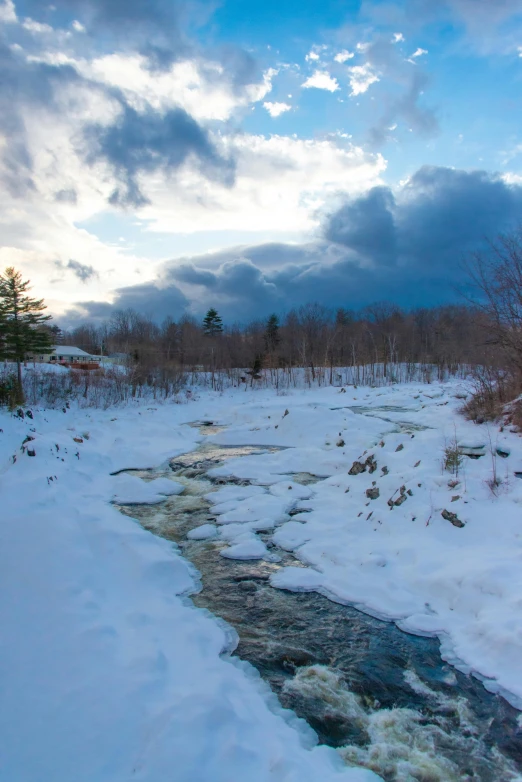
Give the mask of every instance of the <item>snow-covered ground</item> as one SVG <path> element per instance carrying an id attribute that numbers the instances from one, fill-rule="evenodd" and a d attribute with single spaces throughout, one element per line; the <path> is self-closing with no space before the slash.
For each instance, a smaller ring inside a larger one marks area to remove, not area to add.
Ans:
<path id="1" fill-rule="evenodd" d="M 515 705 L 522 705 L 522 479 L 522 441 L 518 435 L 468 423 L 457 414 L 463 384 L 452 383 L 379 388 L 323 388 L 277 394 L 270 390 L 231 389 L 223 394 L 197 393 L 186 404 L 138 405 L 109 410 L 33 410 L 33 419 L 0 412 L 0 544 L 1 634 L 0 779 L 8 782 L 162 780 L 182 782 L 331 780 L 353 782 L 378 778 L 369 771 L 347 768 L 333 749 L 314 746 L 314 736 L 304 723 L 280 707 L 251 667 L 220 654 L 234 645 L 234 634 L 206 613 L 193 607 L 186 595 L 197 588 L 197 575 L 172 544 L 155 537 L 118 512 L 110 501 L 158 503 L 181 486 L 164 478 L 147 483 L 116 470 L 157 466 L 169 458 L 194 449 L 203 437 L 186 422 L 209 419 L 227 427 L 212 439 L 223 444 L 282 445 L 288 449 L 229 461 L 213 472 L 250 479 L 256 486 L 226 486 L 209 496 L 219 523 L 193 535 L 217 536 L 227 542 L 225 557 L 272 557 L 255 531 L 272 529 L 276 544 L 295 553 L 308 567 L 280 569 L 273 579 L 274 587 L 314 589 L 375 614 L 395 619 L 403 629 L 440 636 L 445 658 L 482 676 L 489 690 L 506 692 Z M 485 455 L 475 460 L 464 456 L 457 477 L 442 469 L 444 447 L 456 439 L 466 449 L 481 446 Z M 291 475 L 304 471 L 322 478 L 303 487 Z M 353 463 L 372 457 L 363 473 L 349 475 Z M 441 517 L 443 510 L 456 514 L 462 528 Z M 500 486 L 489 488 L 494 464 Z M 371 500 L 365 492 L 376 489 L 380 496 Z"/>

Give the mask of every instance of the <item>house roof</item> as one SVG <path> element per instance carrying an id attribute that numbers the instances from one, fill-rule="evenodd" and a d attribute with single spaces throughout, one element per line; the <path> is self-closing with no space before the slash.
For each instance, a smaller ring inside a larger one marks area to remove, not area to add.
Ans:
<path id="1" fill-rule="evenodd" d="M 73 346 L 60 345 L 56 345 L 52 347 L 51 352 L 58 355 L 67 356 L 78 356 L 91 357 L 91 354 L 88 353 L 77 347 Z"/>

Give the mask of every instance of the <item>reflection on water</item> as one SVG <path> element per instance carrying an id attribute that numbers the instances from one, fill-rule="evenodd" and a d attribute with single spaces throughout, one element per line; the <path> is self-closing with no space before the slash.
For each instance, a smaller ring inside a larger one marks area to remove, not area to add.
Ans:
<path id="1" fill-rule="evenodd" d="M 203 590 L 192 598 L 195 604 L 208 609 L 234 627 L 240 638 L 235 654 L 253 664 L 270 684 L 284 706 L 292 709 L 315 729 L 321 742 L 336 747 L 347 764 L 369 767 L 391 782 L 508 782 L 522 778 L 522 733 L 517 722 L 518 712 L 498 696 L 488 693 L 477 680 L 454 670 L 440 659 L 438 641 L 403 633 L 394 624 L 378 620 L 348 606 L 339 605 L 316 593 L 294 593 L 270 587 L 269 576 L 284 565 L 302 566 L 298 559 L 271 544 L 271 533 L 259 534 L 280 562 L 226 560 L 219 553 L 225 544 L 219 540 L 186 540 L 189 530 L 217 521 L 205 496 L 217 487 L 204 474 L 228 458 L 275 450 L 253 446 L 227 448 L 207 442 L 197 450 L 179 457 L 161 471 L 133 471 L 146 480 L 166 474 L 186 486 L 182 495 L 167 498 L 161 506 L 121 507 L 122 512 L 139 520 L 145 528 L 176 542 L 201 574 Z"/>

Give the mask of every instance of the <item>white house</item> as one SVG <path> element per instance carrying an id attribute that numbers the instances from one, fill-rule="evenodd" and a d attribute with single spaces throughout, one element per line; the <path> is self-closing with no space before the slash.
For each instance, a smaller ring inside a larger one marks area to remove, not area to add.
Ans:
<path id="1" fill-rule="evenodd" d="M 51 352 L 49 353 L 30 355 L 27 360 L 39 363 L 46 363 L 66 365 L 77 364 L 89 365 L 91 369 L 99 366 L 99 358 L 91 355 L 79 348 L 73 346 L 57 345 L 52 347 Z"/>

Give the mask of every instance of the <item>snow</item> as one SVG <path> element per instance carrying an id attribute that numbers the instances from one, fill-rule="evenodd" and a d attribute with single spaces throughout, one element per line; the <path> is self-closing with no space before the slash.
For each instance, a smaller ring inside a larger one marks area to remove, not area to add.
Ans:
<path id="1" fill-rule="evenodd" d="M 191 540 L 201 540 L 214 538 L 218 536 L 218 531 L 215 525 L 211 524 L 204 524 L 200 526 L 193 529 L 188 532 L 187 538 Z"/>
<path id="2" fill-rule="evenodd" d="M 291 712 L 283 709 L 252 667 L 227 655 L 237 642 L 232 630 L 192 604 L 186 596 L 198 588 L 197 575 L 174 546 L 144 530 L 110 504 L 115 494 L 148 502 L 151 496 L 177 490 L 175 483 L 156 480 L 136 488 L 137 476 L 110 474 L 127 467 L 144 469 L 193 449 L 202 436 L 182 423 L 201 417 L 202 402 L 191 405 L 165 405 L 153 410 L 138 406 L 113 411 L 34 411 L 32 420 L 0 412 L 0 489 L 2 500 L 0 535 L 1 643 L 0 778 L 14 782 L 71 782 L 108 782 L 176 780 L 182 782 L 230 782 L 233 778 L 259 782 L 314 782 L 368 782 L 378 778 L 370 771 L 349 768 L 334 750 L 318 745 L 314 732 Z M 215 399 L 218 406 L 231 401 Z"/>
<path id="3" fill-rule="evenodd" d="M 0 536 L 1 642 L 0 779 L 64 782 L 142 780 L 290 782 L 313 780 L 348 782 L 377 779 L 371 772 L 345 766 L 336 751 L 315 745 L 314 733 L 291 712 L 284 710 L 251 667 L 227 655 L 236 642 L 232 629 L 192 605 L 186 596 L 199 588 L 197 574 L 174 545 L 153 536 L 115 508 L 111 502 L 162 502 L 185 487 L 167 478 L 148 480 L 118 470 L 155 468 L 195 448 L 205 438 L 187 422 L 207 419 L 227 427 L 209 438 L 218 444 L 279 446 L 279 450 L 229 460 L 211 474 L 252 481 L 252 485 L 227 485 L 207 494 L 216 521 L 188 532 L 192 540 L 216 539 L 224 558 L 277 558 L 256 533 L 267 530 L 276 545 L 295 554 L 301 566 L 275 567 L 270 581 L 275 588 L 318 591 L 332 599 L 395 621 L 407 632 L 439 636 L 443 658 L 461 669 L 478 675 L 489 690 L 504 694 L 515 706 L 522 707 L 522 481 L 514 475 L 522 469 L 522 438 L 492 425 L 477 426 L 462 419 L 457 410 L 469 388 L 457 381 L 376 388 L 321 388 L 279 393 L 269 389 L 229 389 L 222 393 L 196 393 L 188 404 L 131 405 L 111 410 L 33 410 L 33 419 L 0 412 L 0 490 L 2 501 Z M 485 455 L 475 460 L 463 454 L 458 476 L 444 471 L 444 448 L 454 442 L 469 447 L 484 445 Z M 374 456 L 378 469 L 349 476 L 352 463 Z M 442 517 L 444 510 L 457 514 L 461 529 Z M 363 762 L 363 754 L 352 751 L 347 760 Z M 366 491 L 378 487 L 380 497 L 370 500 Z M 383 720 L 377 716 L 369 721 L 377 731 Z"/>
<path id="4" fill-rule="evenodd" d="M 116 476 L 112 484 L 113 488 L 112 501 L 122 505 L 143 504 L 157 504 L 165 501 L 166 496 L 176 495 L 181 493 L 184 489 L 183 485 L 167 478 L 159 478 L 146 482 L 137 477 L 127 474 L 123 474 Z"/>
<path id="5" fill-rule="evenodd" d="M 424 385 L 415 384 L 378 389 L 350 388 L 343 395 L 335 388 L 295 392 L 284 397 L 258 392 L 256 406 L 246 403 L 219 421 L 229 425 L 214 441 L 234 445 L 250 443 L 285 446 L 284 450 L 231 460 L 213 474 L 250 480 L 284 498 L 282 476 L 305 471 L 321 479 L 305 490 L 312 493 L 293 505 L 293 511 L 304 510 L 281 524 L 281 516 L 273 515 L 276 526 L 272 540 L 283 549 L 294 553 L 306 567 L 288 567 L 272 574 L 272 586 L 299 591 L 314 589 L 337 601 L 351 604 L 373 615 L 395 620 L 404 631 L 440 637 L 443 657 L 463 671 L 479 674 L 489 690 L 502 692 L 518 709 L 522 706 L 522 528 L 520 518 L 522 483 L 514 474 L 522 468 L 522 442 L 519 436 L 493 425 L 477 426 L 464 420 L 457 412 L 469 390 L 460 382 Z M 484 456 L 474 460 L 463 454 L 458 477 L 444 471 L 444 449 L 455 442 L 474 457 L 480 445 Z M 348 475 L 353 462 L 373 455 L 377 462 L 377 471 Z M 244 498 L 213 510 L 240 521 Z M 458 528 L 441 516 L 443 510 L 455 513 L 465 526 Z M 380 497 L 371 501 L 366 493 L 375 483 Z M 500 485 L 491 484 L 495 473 Z M 280 511 L 289 513 L 289 504 Z"/>

